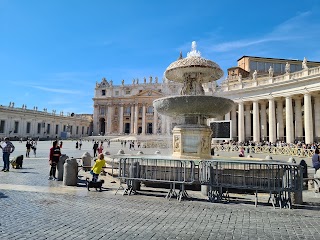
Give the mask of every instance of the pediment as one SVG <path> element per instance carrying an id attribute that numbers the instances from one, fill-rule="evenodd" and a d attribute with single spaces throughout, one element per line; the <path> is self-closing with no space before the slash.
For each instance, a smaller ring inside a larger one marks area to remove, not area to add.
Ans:
<path id="1" fill-rule="evenodd" d="M 160 92 L 154 90 L 150 90 L 150 89 L 148 90 L 143 90 L 136 95 L 136 96 L 143 97 L 161 97 L 165 95 Z"/>

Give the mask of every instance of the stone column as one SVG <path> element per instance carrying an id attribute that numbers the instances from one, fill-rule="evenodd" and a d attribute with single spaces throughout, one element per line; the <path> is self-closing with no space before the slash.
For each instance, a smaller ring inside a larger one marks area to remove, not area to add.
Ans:
<path id="1" fill-rule="evenodd" d="M 134 105 L 131 105 L 131 112 L 130 116 L 131 114 L 130 118 L 131 116 L 130 123 L 130 133 L 133 134 L 134 132 Z"/>
<path id="2" fill-rule="evenodd" d="M 249 103 L 245 104 L 245 138 L 247 139 L 251 139 L 251 112 L 250 114 L 251 109 L 251 105 L 252 104 Z"/>
<path id="3" fill-rule="evenodd" d="M 257 100 L 256 100 L 254 101 L 253 102 L 253 141 L 256 142 L 260 142 L 260 129 L 259 112 L 259 104 Z"/>
<path id="4" fill-rule="evenodd" d="M 306 144 L 310 144 L 313 143 L 313 123 L 312 112 L 311 97 L 310 93 L 306 93 L 305 95 L 304 93 L 304 118 L 305 136 L 305 142 Z"/>
<path id="5" fill-rule="evenodd" d="M 266 103 L 265 101 L 261 101 L 260 105 L 261 107 L 261 113 L 260 111 L 261 117 L 261 138 L 263 141 L 266 140 L 267 134 L 267 120 L 266 107 Z"/>
<path id="6" fill-rule="evenodd" d="M 113 114 L 113 107 L 112 105 L 108 105 L 107 121 L 107 128 L 106 132 L 109 133 L 113 132 L 112 131 L 112 121 L 114 117 Z"/>
<path id="7" fill-rule="evenodd" d="M 269 101 L 269 142 L 274 143 L 276 142 L 276 126 L 275 109 L 275 103 L 274 98 L 270 98 Z"/>
<path id="8" fill-rule="evenodd" d="M 153 126 L 153 134 L 156 135 L 157 133 L 158 118 L 158 114 L 155 108 L 153 108 L 154 113 Z"/>
<path id="9" fill-rule="evenodd" d="M 294 108 L 295 114 L 295 137 L 300 139 L 301 138 L 303 137 L 303 132 L 302 115 L 301 98 L 302 97 L 299 97 L 294 99 L 295 101 L 295 110 Z"/>
<path id="10" fill-rule="evenodd" d="M 245 140 L 244 123 L 244 106 L 243 102 L 240 102 L 238 105 L 238 141 L 240 142 L 244 142 Z"/>
<path id="11" fill-rule="evenodd" d="M 123 128 L 124 123 L 123 122 L 123 112 L 124 114 L 123 104 L 120 104 L 120 110 L 119 115 L 120 113 L 119 120 L 119 133 L 122 134 L 124 133 Z"/>
<path id="12" fill-rule="evenodd" d="M 292 101 L 292 97 L 291 96 L 287 96 L 286 99 L 286 142 L 289 143 L 293 143 L 294 141 L 294 136 L 293 117 Z"/>
<path id="13" fill-rule="evenodd" d="M 314 115 L 315 129 L 314 133 L 315 131 L 315 136 L 319 138 L 320 136 L 320 97 L 318 94 L 316 97 L 315 95 L 314 102 L 314 110 L 315 108 Z"/>
<path id="14" fill-rule="evenodd" d="M 137 111 L 139 111 L 138 107 L 138 103 L 135 104 L 134 113 L 134 134 L 138 134 L 138 116 L 139 112 Z"/>
<path id="15" fill-rule="evenodd" d="M 277 124 L 277 139 L 283 139 L 284 135 L 284 131 L 283 116 L 283 103 L 282 99 L 279 99 L 277 102 L 276 116 Z"/>
<path id="16" fill-rule="evenodd" d="M 237 121 L 236 110 L 236 106 L 234 106 L 231 111 L 232 129 L 232 138 L 235 138 L 237 135 Z"/>
<path id="17" fill-rule="evenodd" d="M 143 104 L 142 115 L 142 135 L 145 135 L 146 131 L 146 108 L 145 104 Z"/>

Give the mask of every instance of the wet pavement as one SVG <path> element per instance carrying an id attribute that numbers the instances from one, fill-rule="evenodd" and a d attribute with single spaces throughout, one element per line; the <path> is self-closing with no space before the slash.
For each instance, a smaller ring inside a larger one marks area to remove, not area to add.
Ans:
<path id="1" fill-rule="evenodd" d="M 84 179 L 89 176 L 89 172 L 79 171 L 80 178 L 78 186 L 72 187 L 63 186 L 61 181 L 52 181 L 48 180 L 49 169 L 48 160 L 49 149 L 53 143 L 49 142 L 38 142 L 37 154 L 35 158 L 32 152 L 29 158 L 24 158 L 23 169 L 10 169 L 10 172 L 0 172 L 0 239 L 130 239 L 320 239 L 320 196 L 312 191 L 304 191 L 304 198 L 305 204 L 299 206 L 295 209 L 273 209 L 271 205 L 266 203 L 267 196 L 261 196 L 261 204 L 254 208 L 253 196 L 249 194 L 234 194 L 231 203 L 210 203 L 198 191 L 188 191 L 192 199 L 179 202 L 174 199 L 168 200 L 164 198 L 168 189 L 144 187 L 138 195 L 122 196 L 122 189 L 116 196 L 115 193 L 119 186 L 119 181 L 109 175 L 99 177 L 105 180 L 103 191 L 87 190 L 84 184 Z M 62 152 L 70 157 L 80 157 L 86 151 L 92 152 L 92 141 L 84 142 L 81 150 L 75 149 L 75 141 L 64 141 Z M 13 142 L 17 150 L 10 157 L 25 154 L 25 143 Z M 113 155 L 121 148 L 120 143 L 111 143 L 111 148 L 104 148 Z M 154 153 L 157 149 L 141 149 L 146 154 Z M 280 160 L 285 161 L 290 156 L 276 156 Z M 136 154 L 138 150 L 131 151 L 126 147 L 124 152 Z M 222 153 L 218 155 L 232 157 L 232 153 Z M 171 150 L 159 149 L 163 154 L 167 154 Z M 0 160 L 1 169 L 3 164 L 1 155 Z M 265 158 L 261 155 L 256 157 Z"/>

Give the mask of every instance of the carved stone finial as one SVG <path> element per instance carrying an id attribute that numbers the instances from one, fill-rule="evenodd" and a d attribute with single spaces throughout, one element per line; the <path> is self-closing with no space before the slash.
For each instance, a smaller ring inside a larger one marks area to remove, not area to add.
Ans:
<path id="1" fill-rule="evenodd" d="M 269 77 L 273 77 L 274 73 L 274 71 L 271 65 L 268 71 L 269 73 Z"/>
<path id="2" fill-rule="evenodd" d="M 285 68 L 285 73 L 290 73 L 290 65 L 287 61 L 286 63 Z"/>

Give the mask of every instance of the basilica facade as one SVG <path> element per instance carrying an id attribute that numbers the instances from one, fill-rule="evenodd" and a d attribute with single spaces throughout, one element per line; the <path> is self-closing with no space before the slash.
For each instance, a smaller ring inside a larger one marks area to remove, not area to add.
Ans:
<path id="1" fill-rule="evenodd" d="M 289 143 L 299 141 L 310 143 L 320 140 L 320 62 L 314 62 L 305 60 L 297 60 L 244 56 L 239 59 L 236 67 L 229 68 L 227 78 L 218 86 L 215 81 L 204 85 L 205 94 L 220 96 L 232 99 L 235 103 L 231 112 L 214 120 L 231 120 L 232 134 L 231 139 L 242 142 L 251 140 L 255 142 L 267 141 L 271 142 L 282 141 Z M 155 99 L 167 96 L 179 95 L 182 85 L 164 79 L 161 83 L 151 77 L 147 81 L 146 77 L 139 84 L 139 79 L 133 79 L 132 83 L 126 85 L 122 79 L 122 85 L 116 85 L 104 78 L 101 82 L 96 83 L 94 99 L 93 128 L 93 135 L 103 135 L 112 134 L 123 135 L 127 134 L 138 135 L 144 135 L 148 134 L 159 135 L 170 134 L 173 127 L 179 120 L 166 118 L 158 114 L 154 109 L 152 103 Z"/>

